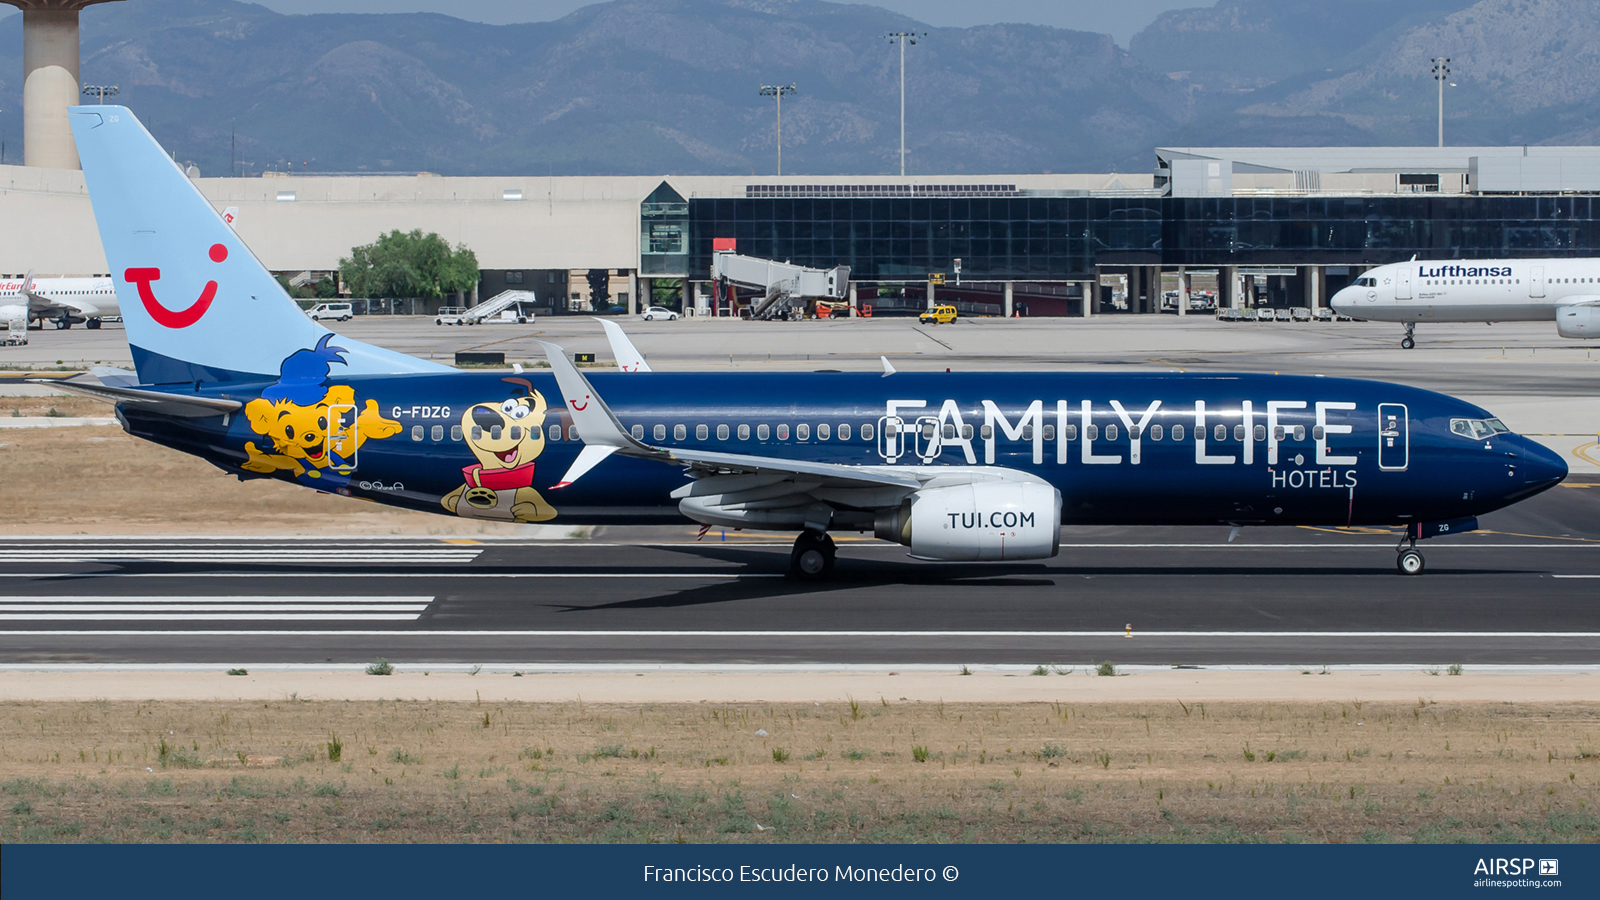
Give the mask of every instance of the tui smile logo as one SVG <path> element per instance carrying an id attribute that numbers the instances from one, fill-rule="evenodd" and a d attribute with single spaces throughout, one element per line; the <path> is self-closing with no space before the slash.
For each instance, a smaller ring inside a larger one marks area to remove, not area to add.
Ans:
<path id="1" fill-rule="evenodd" d="M 142 268 L 128 268 L 124 274 L 125 281 L 136 286 L 144 308 L 159 325 L 175 329 L 185 328 L 197 322 L 208 310 L 216 295 L 218 284 L 215 280 L 208 280 L 196 301 L 185 309 L 175 311 L 167 308 L 155 296 L 151 284 L 161 278 L 161 270 L 155 267 Z M 209 257 L 215 264 L 227 260 L 228 249 L 218 242 L 209 248 Z"/>

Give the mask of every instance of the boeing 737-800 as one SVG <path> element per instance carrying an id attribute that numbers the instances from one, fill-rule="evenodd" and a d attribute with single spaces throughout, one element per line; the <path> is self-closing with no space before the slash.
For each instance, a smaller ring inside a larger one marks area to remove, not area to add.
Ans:
<path id="1" fill-rule="evenodd" d="M 1339 314 L 1361 319 L 1404 323 L 1403 349 L 1415 347 L 1414 328 L 1420 322 L 1556 321 L 1559 336 L 1578 339 L 1600 337 L 1600 260 L 1586 258 L 1455 261 L 1412 261 L 1373 268 L 1331 297 L 1331 305 Z"/>
<path id="2" fill-rule="evenodd" d="M 1250 374 L 1046 373 L 675 373 L 646 370 L 630 351 L 622 372 L 580 372 L 557 345 L 544 344 L 550 370 L 490 373 L 465 372 L 333 334 L 307 318 L 125 107 L 73 107 L 70 118 L 107 258 L 112 262 L 137 375 L 76 388 L 117 402 L 118 417 L 129 433 L 194 455 L 242 478 L 276 478 L 334 494 L 469 519 L 527 522 L 685 523 L 798 533 L 789 566 L 796 577 L 823 577 L 834 565 L 833 531 L 871 532 L 929 560 L 1021 560 L 1055 556 L 1062 524 L 1393 526 L 1402 537 L 1396 565 L 1406 575 L 1423 571 L 1417 540 L 1476 528 L 1476 517 L 1546 490 L 1567 475 L 1560 456 L 1509 430 L 1478 406 L 1432 392 L 1374 381 Z"/>

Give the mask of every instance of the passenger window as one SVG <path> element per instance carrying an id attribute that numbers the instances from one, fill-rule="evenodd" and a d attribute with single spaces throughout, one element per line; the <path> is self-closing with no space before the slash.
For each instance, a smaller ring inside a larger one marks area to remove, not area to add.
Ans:
<path id="1" fill-rule="evenodd" d="M 444 437 L 444 425 L 434 425 L 431 430 L 431 439 L 435 442 L 441 442 Z"/>
<path id="2" fill-rule="evenodd" d="M 921 430 L 923 440 L 930 440 L 934 437 L 935 431 L 935 425 L 931 421 L 923 424 Z"/>
<path id="3" fill-rule="evenodd" d="M 1181 424 L 1173 425 L 1172 432 L 1172 440 L 1180 442 L 1185 440 L 1185 436 L 1186 430 L 1185 426 Z"/>
<path id="4" fill-rule="evenodd" d="M 552 442 L 560 442 L 562 439 L 562 427 L 558 424 L 552 424 L 547 428 L 548 440 Z"/>
<path id="5" fill-rule="evenodd" d="M 579 435 L 577 427 L 574 424 L 567 427 L 567 440 L 570 441 L 575 442 L 579 440 Z"/>
<path id="6" fill-rule="evenodd" d="M 666 439 L 666 428 L 665 424 L 656 424 L 653 430 L 654 440 L 658 441 L 662 441 Z"/>
<path id="7" fill-rule="evenodd" d="M 707 425 L 703 424 L 698 424 L 696 427 L 696 440 L 703 441 L 708 439 L 709 435 L 709 430 Z"/>
<path id="8" fill-rule="evenodd" d="M 1294 428 L 1294 439 L 1297 441 L 1304 441 L 1306 430 L 1304 425 L 1296 425 Z"/>
<path id="9" fill-rule="evenodd" d="M 471 430 L 471 437 L 473 441 L 480 441 L 483 437 L 483 430 L 480 426 L 474 425 Z"/>
<path id="10" fill-rule="evenodd" d="M 643 440 L 644 436 L 644 429 L 642 424 L 636 424 L 631 427 L 630 433 L 635 440 Z"/>
<path id="11" fill-rule="evenodd" d="M 849 441 L 851 437 L 851 426 L 848 424 L 841 424 L 838 428 L 838 438 L 842 441 Z"/>
<path id="12" fill-rule="evenodd" d="M 1091 441 L 1097 440 L 1099 437 L 1099 427 L 1093 424 L 1089 424 L 1085 426 L 1084 434 L 1085 433 L 1086 440 Z"/>
<path id="13" fill-rule="evenodd" d="M 1275 426 L 1273 434 L 1274 441 L 1281 442 L 1285 440 L 1286 434 L 1286 430 L 1284 426 Z"/>
<path id="14" fill-rule="evenodd" d="M 420 425 L 414 425 L 411 430 L 411 439 L 414 441 L 422 441 L 424 438 L 424 428 Z M 498 426 L 495 427 L 498 431 Z"/>
<path id="15" fill-rule="evenodd" d="M 502 436 L 502 425 L 493 425 L 490 430 L 490 439 L 498 441 Z"/>
<path id="16" fill-rule="evenodd" d="M 1245 428 L 1242 424 L 1234 426 L 1233 431 L 1233 440 L 1242 442 L 1245 438 Z"/>
<path id="17" fill-rule="evenodd" d="M 748 440 L 750 436 L 750 429 L 748 424 L 740 424 L 737 429 L 737 436 L 740 441 Z"/>
<path id="18" fill-rule="evenodd" d="M 1226 440 L 1227 434 L 1227 428 L 1223 425 L 1219 424 L 1213 427 L 1213 439 L 1219 441 Z"/>
<path id="19" fill-rule="evenodd" d="M 875 427 L 870 423 L 861 425 L 861 439 L 865 441 L 870 441 L 874 440 Z"/>
<path id="20" fill-rule="evenodd" d="M 980 428 L 980 435 L 983 440 L 991 440 L 993 437 L 993 426 L 986 424 Z"/>
<path id="21" fill-rule="evenodd" d="M 802 441 L 809 440 L 810 436 L 810 428 L 808 424 L 801 423 L 796 426 L 796 439 Z"/>
<path id="22" fill-rule="evenodd" d="M 717 427 L 717 439 L 720 441 L 725 441 L 729 439 L 730 430 L 727 424 L 719 424 Z"/>
<path id="23" fill-rule="evenodd" d="M 1142 431 L 1139 426 L 1131 426 L 1129 429 L 1129 434 L 1130 440 L 1136 441 L 1141 439 Z"/>
<path id="24" fill-rule="evenodd" d="M 1043 428 L 1043 439 L 1046 441 L 1053 441 L 1055 438 L 1055 426 L 1051 425 L 1045 425 Z"/>
<path id="25" fill-rule="evenodd" d="M 681 424 L 675 424 L 673 430 L 673 438 L 677 441 L 683 441 L 687 439 L 687 429 L 685 425 Z"/>
<path id="26" fill-rule="evenodd" d="M 1077 425 L 1069 424 L 1064 427 L 1064 437 L 1067 442 L 1071 442 L 1077 439 Z"/>
<path id="27" fill-rule="evenodd" d="M 1323 440 L 1325 436 L 1325 431 L 1324 426 L 1318 425 L 1313 427 L 1312 434 L 1313 439 L 1319 441 Z"/>
<path id="28" fill-rule="evenodd" d="M 760 424 L 757 429 L 757 436 L 758 440 L 765 441 L 769 439 L 770 435 L 770 427 L 766 424 Z"/>
<path id="29" fill-rule="evenodd" d="M 1266 437 L 1266 430 L 1264 425 L 1258 424 L 1254 426 L 1254 440 L 1259 441 L 1265 441 Z"/>
<path id="30" fill-rule="evenodd" d="M 1111 424 L 1105 427 L 1105 438 L 1109 441 L 1114 441 L 1118 439 L 1118 426 L 1115 424 Z"/>
<path id="31" fill-rule="evenodd" d="M 780 440 L 789 440 L 789 426 L 786 424 L 781 424 L 777 426 L 777 438 Z"/>
<path id="32" fill-rule="evenodd" d="M 961 428 L 962 438 L 969 441 L 973 439 L 974 431 L 973 426 L 964 423 Z"/>
<path id="33" fill-rule="evenodd" d="M 1024 426 L 1022 432 L 1022 439 L 1030 441 L 1033 439 L 1033 425 L 1029 424 Z"/>
<path id="34" fill-rule="evenodd" d="M 945 440 L 953 440 L 955 437 L 955 426 L 950 423 L 945 423 L 942 427 L 942 438 Z"/>
<path id="35" fill-rule="evenodd" d="M 1158 442 L 1163 440 L 1164 436 L 1164 426 L 1160 424 L 1151 425 L 1150 434 L 1151 440 Z"/>
<path id="36" fill-rule="evenodd" d="M 456 425 L 451 427 L 450 434 L 450 440 L 458 442 L 462 440 L 463 435 L 461 426 Z"/>
<path id="37" fill-rule="evenodd" d="M 825 423 L 817 425 L 817 436 L 819 440 L 826 441 L 830 439 L 831 433 L 831 429 L 829 425 Z"/>

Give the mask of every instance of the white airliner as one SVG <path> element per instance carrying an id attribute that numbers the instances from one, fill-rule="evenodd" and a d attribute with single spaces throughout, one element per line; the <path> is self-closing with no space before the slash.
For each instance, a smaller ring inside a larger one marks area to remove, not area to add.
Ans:
<path id="1" fill-rule="evenodd" d="M 1406 350 L 1415 347 L 1414 328 L 1418 322 L 1456 322 L 1555 321 L 1561 337 L 1585 339 L 1600 337 L 1600 258 L 1547 259 L 1412 261 L 1373 268 L 1331 298 L 1331 305 L 1339 314 L 1361 319 L 1404 323 L 1405 335 L 1401 343 Z"/>
<path id="2" fill-rule="evenodd" d="M 58 329 L 70 328 L 72 324 L 84 323 L 91 329 L 99 328 L 103 319 L 121 315 L 111 277 L 34 278 L 31 272 L 21 279 L 8 278 L 0 279 L 0 323 L 25 318 L 31 323 L 52 320 Z"/>

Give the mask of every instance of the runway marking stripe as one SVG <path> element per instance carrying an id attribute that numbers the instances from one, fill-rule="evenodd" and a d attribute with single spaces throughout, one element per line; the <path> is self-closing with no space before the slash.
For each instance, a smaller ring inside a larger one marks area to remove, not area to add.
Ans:
<path id="1" fill-rule="evenodd" d="M 319 570 L 308 570 L 303 572 L 237 573 L 186 572 L 182 573 L 34 572 L 28 573 L 0 573 L 0 578 L 208 578 L 361 578 L 365 579 L 435 577 L 462 578 L 528 578 L 595 579 L 640 578 L 661 579 L 710 579 L 787 578 L 784 573 L 574 573 L 546 573 L 528 572 L 506 573 L 464 571 L 440 572 L 392 572 L 370 573 L 330 572 Z"/>
<path id="2" fill-rule="evenodd" d="M 75 595 L 69 596 L 11 597 L 0 598 L 0 604 L 28 603 L 33 604 L 113 604 L 126 603 L 241 604 L 279 605 L 286 604 L 387 604 L 426 605 L 434 600 L 433 595 L 395 596 L 375 596 L 221 595 L 192 596 L 186 595 L 165 595 L 118 597 L 108 597 L 97 595 Z"/>
<path id="3" fill-rule="evenodd" d="M 0 603 L 0 615 L 19 613 L 49 613 L 50 617 L 59 618 L 85 613 L 110 612 L 123 613 L 208 612 L 314 612 L 323 613 L 346 612 L 421 612 L 426 610 L 427 604 L 292 604 L 213 603 L 199 604 L 171 603 L 119 603 L 70 604 L 44 603 Z"/>
<path id="4" fill-rule="evenodd" d="M 736 637 L 902 637 L 1113 638 L 1124 639 L 1124 630 L 1015 632 L 1011 631 L 658 631 L 636 630 L 598 631 L 562 630 L 342 630 L 326 631 L 302 630 L 279 631 L 269 630 L 78 630 L 0 631 L 0 637 L 103 635 L 108 636 L 331 636 L 410 637 Z M 1589 639 L 1600 638 L 1600 632 L 1471 632 L 1449 631 L 1430 632 L 1270 631 L 1136 631 L 1134 639 L 1157 637 L 1274 638 L 1398 638 Z"/>
<path id="5" fill-rule="evenodd" d="M 394 613 L 277 613 L 273 612 L 243 613 L 212 612 L 208 613 L 164 613 L 131 615 L 123 613 L 89 613 L 72 615 L 70 619 L 86 621 L 120 621 L 139 620 L 164 621 L 414 621 L 420 616 L 420 612 Z M 59 621 L 66 617 L 58 613 L 0 613 L 0 621 Z M 91 634 L 114 633 L 88 629 L 68 633 Z M 265 632 L 242 632 L 247 634 Z"/>

